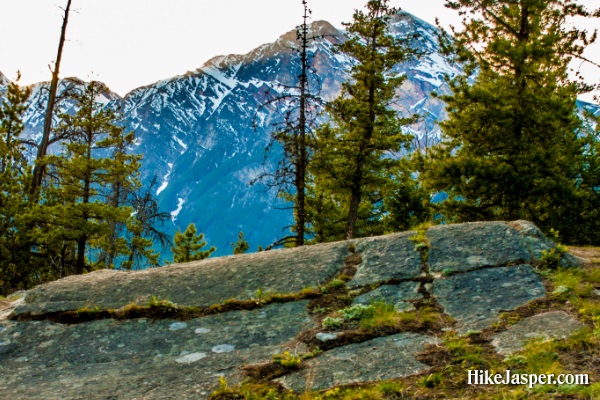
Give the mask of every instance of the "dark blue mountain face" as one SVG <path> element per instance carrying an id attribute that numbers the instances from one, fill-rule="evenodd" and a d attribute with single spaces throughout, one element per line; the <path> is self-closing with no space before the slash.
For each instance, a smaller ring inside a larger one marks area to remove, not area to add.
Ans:
<path id="1" fill-rule="evenodd" d="M 259 245 L 265 246 L 285 235 L 284 228 L 292 223 L 292 211 L 278 209 L 286 206 L 277 199 L 274 191 L 267 191 L 263 185 L 250 186 L 249 182 L 265 169 L 272 169 L 281 153 L 275 148 L 263 166 L 265 150 L 273 124 L 281 121 L 281 114 L 276 107 L 259 107 L 282 90 L 283 86 L 294 86 L 300 66 L 298 56 L 291 48 L 295 45 L 296 31 L 290 31 L 273 43 L 263 45 L 245 55 L 215 57 L 196 71 L 132 91 L 123 101 L 124 114 L 139 138 L 136 151 L 145 155 L 143 177 L 146 182 L 156 173 L 159 185 L 157 192 L 160 204 L 173 215 L 173 230 L 185 228 L 189 222 L 195 222 L 200 231 L 205 232 L 208 242 L 217 246 L 217 254 L 232 253 L 230 243 L 235 241 L 239 231 L 243 231 L 253 250 Z M 418 43 L 419 49 L 430 53 L 419 60 L 398 67 L 399 71 L 408 74 L 408 79 L 399 94 L 399 109 L 408 114 L 420 113 L 426 116 L 428 123 L 421 123 L 413 128 L 436 137 L 433 121 L 443 116 L 443 104 L 429 95 L 434 90 L 447 91 L 442 75 L 456 73 L 460 71 L 439 54 L 435 28 L 407 14 L 396 17 L 391 26 L 393 33 L 402 36 L 414 32 L 423 34 Z M 343 34 L 324 21 L 311 24 L 311 30 L 322 37 L 311 45 L 311 61 L 321 79 L 321 95 L 328 100 L 336 96 L 353 62 L 346 55 L 334 53 L 334 44 L 343 39 Z"/>
<path id="2" fill-rule="evenodd" d="M 132 151 L 143 155 L 142 180 L 146 185 L 156 176 L 157 182 L 154 191 L 163 210 L 171 212 L 172 221 L 164 226 L 164 230 L 172 234 L 178 229 L 183 231 L 191 221 L 203 233 L 208 243 L 217 247 L 217 255 L 231 254 L 239 231 L 243 231 L 254 252 L 258 245 L 265 247 L 286 234 L 285 228 L 292 224 L 292 212 L 277 198 L 274 190 L 268 190 L 262 185 L 249 186 L 249 182 L 266 169 L 272 171 L 281 154 L 276 146 L 265 161 L 265 151 L 273 124 L 281 121 L 281 106 L 260 108 L 269 99 L 282 92 L 284 86 L 295 86 L 300 65 L 298 56 L 291 48 L 295 45 L 296 32 L 290 31 L 272 43 L 262 45 L 246 55 L 216 56 L 195 71 L 133 90 L 123 98 L 107 91 L 98 99 L 108 106 L 121 109 L 125 125 L 136 133 L 136 144 Z M 408 14 L 401 13 L 389 23 L 393 35 L 404 36 L 417 32 L 421 37 L 414 43 L 424 55 L 419 59 L 397 66 L 398 72 L 406 74 L 407 79 L 398 93 L 398 111 L 405 115 L 420 114 L 424 118 L 408 130 L 415 136 L 415 147 L 430 145 L 439 141 L 439 130 L 434 122 L 445 117 L 443 102 L 431 96 L 432 92 L 449 93 L 444 78 L 461 72 L 460 67 L 452 63 L 439 52 L 436 28 Z M 321 80 L 321 96 L 326 100 L 334 99 L 353 61 L 345 55 L 334 52 L 334 45 L 344 34 L 323 20 L 311 24 L 312 33 L 321 37 L 310 46 L 311 62 Z M 36 139 L 41 133 L 47 84 L 34 85 L 30 102 L 31 106 L 26 115 L 26 136 Z M 65 78 L 61 83 L 60 92 L 82 82 Z M 0 73 L 0 91 L 7 81 Z M 72 105 L 66 103 L 63 110 L 72 112 Z M 169 259 L 167 251 L 162 254 Z"/>

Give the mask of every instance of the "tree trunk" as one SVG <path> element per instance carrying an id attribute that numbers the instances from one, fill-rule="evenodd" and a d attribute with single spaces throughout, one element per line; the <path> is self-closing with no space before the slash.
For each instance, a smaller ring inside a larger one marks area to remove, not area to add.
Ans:
<path id="1" fill-rule="evenodd" d="M 369 114 L 362 138 L 360 140 L 359 148 L 356 160 L 356 170 L 353 177 L 351 187 L 351 196 L 347 223 L 346 228 L 346 239 L 351 239 L 356 237 L 356 228 L 358 216 L 358 211 L 360 204 L 362 192 L 362 187 L 364 183 L 363 168 L 369 145 L 373 137 L 376 117 L 375 108 L 375 82 L 372 80 L 368 82 L 368 98 Z M 374 25 L 369 45 L 372 52 L 377 52 L 377 27 Z"/>
<path id="2" fill-rule="evenodd" d="M 306 218 L 305 192 L 306 178 L 306 168 L 308 163 L 308 159 L 306 138 L 307 128 L 306 107 L 308 84 L 308 59 L 307 55 L 308 41 L 308 29 L 307 25 L 308 9 L 304 0 L 304 12 L 301 36 L 301 65 L 302 67 L 300 77 L 300 98 L 299 133 L 297 150 L 296 181 L 295 179 L 296 193 L 296 247 L 303 246 L 304 242 Z"/>
<path id="3" fill-rule="evenodd" d="M 358 210 L 361 200 L 361 196 L 360 189 L 356 190 L 352 190 L 347 223 L 346 228 L 346 239 L 353 239 L 356 235 L 356 226 L 358 215 Z"/>
<path id="4" fill-rule="evenodd" d="M 85 250 L 86 246 L 87 238 L 86 236 L 81 236 L 77 241 L 77 252 L 76 265 L 76 269 L 75 273 L 78 274 L 83 274 L 85 270 Z"/>
<path id="5" fill-rule="evenodd" d="M 45 167 L 43 164 L 42 159 L 46 154 L 50 139 L 50 134 L 53 114 L 56 98 L 60 66 L 68 21 L 69 12 L 72 0 L 68 0 L 64 15 L 55 67 L 53 71 L 47 108 L 45 116 L 42 140 L 39 147 L 35 162 L 31 185 L 29 193 L 35 199 L 37 199 L 38 190 L 42 183 Z"/>

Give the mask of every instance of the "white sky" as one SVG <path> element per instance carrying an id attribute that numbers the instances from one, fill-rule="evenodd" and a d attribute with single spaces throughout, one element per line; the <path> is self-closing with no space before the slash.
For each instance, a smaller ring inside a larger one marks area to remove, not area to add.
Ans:
<path id="1" fill-rule="evenodd" d="M 61 70 L 61 77 L 74 76 L 87 80 L 100 80 L 122 96 L 132 89 L 196 69 L 213 56 L 232 53 L 243 54 L 264 43 L 273 41 L 282 34 L 292 29 L 301 22 L 302 6 L 300 0 L 73 0 Z M 60 8 L 66 6 L 67 0 L 0 0 L 0 71 L 13 81 L 19 69 L 22 74 L 22 85 L 51 79 L 48 65 L 55 61 L 63 12 Z M 355 8 L 363 8 L 367 0 L 309 0 L 313 21 L 324 19 L 341 28 L 341 21 L 350 21 Z M 444 0 L 392 0 L 391 4 L 402 8 L 420 18 L 432 23 L 437 16 L 445 24 L 460 25 L 456 12 L 443 8 Z M 600 68 L 589 67 L 584 70 L 585 75 L 600 82 Z M 600 63 L 600 42 L 587 52 L 588 57 Z M 600 6 L 596 0 L 581 0 L 589 8 Z M 587 22 L 589 29 L 600 24 L 594 24 Z"/>

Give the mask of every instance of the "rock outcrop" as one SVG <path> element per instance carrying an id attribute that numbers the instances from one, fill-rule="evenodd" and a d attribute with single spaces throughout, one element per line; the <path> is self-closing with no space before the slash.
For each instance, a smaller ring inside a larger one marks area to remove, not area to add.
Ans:
<path id="1" fill-rule="evenodd" d="M 337 385 L 401 377 L 424 371 L 429 367 L 414 357 L 428 344 L 437 343 L 437 336 L 426 330 L 357 335 L 345 332 L 343 326 L 336 332 L 323 327 L 323 316 L 333 312 L 337 303 L 367 305 L 377 300 L 392 304 L 397 311 L 417 313 L 425 307 L 434 308 L 450 322 L 444 327 L 461 333 L 489 328 L 501 314 L 547 295 L 543 282 L 534 268 L 541 263 L 542 254 L 555 246 L 531 223 L 519 221 L 434 226 L 425 232 L 408 232 L 349 241 L 204 260 L 137 272 L 99 271 L 46 284 L 26 292 L 22 297 L 0 302 L 0 398 L 21 399 L 206 399 L 218 385 L 219 377 L 224 376 L 230 384 L 242 381 L 250 365 L 270 363 L 274 354 L 314 353 L 303 369 L 273 376 L 274 381 L 296 391 L 325 389 Z M 502 355 L 516 350 L 528 336 L 558 337 L 572 333 L 578 324 L 561 313 L 534 317 L 497 336 L 494 345 Z M 577 258 L 567 254 L 562 259 L 563 266 L 576 266 Z M 315 351 L 314 343 L 320 343 L 323 352 Z"/>

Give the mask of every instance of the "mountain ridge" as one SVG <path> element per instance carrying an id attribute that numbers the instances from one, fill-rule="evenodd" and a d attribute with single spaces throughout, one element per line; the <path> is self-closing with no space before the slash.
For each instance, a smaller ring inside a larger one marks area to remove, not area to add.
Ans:
<path id="1" fill-rule="evenodd" d="M 272 244 L 292 222 L 291 212 L 279 211 L 287 205 L 276 197 L 276 192 L 247 184 L 266 169 L 272 171 L 281 152 L 276 145 L 269 159 L 264 157 L 273 124 L 280 118 L 276 107 L 262 107 L 268 99 L 272 98 L 294 83 L 299 69 L 299 58 L 290 48 L 296 36 L 295 30 L 289 30 L 273 42 L 263 44 L 244 54 L 221 55 L 212 57 L 195 70 L 134 89 L 122 97 L 109 92 L 103 100 L 107 107 L 120 108 L 127 129 L 136 131 L 135 153 L 144 155 L 141 172 L 143 181 L 146 185 L 156 177 L 157 183 L 153 190 L 162 209 L 171 213 L 174 220 L 163 227 L 171 235 L 178 229 L 183 231 L 193 221 L 210 244 L 218 247 L 216 255 L 231 253 L 230 243 L 235 241 L 239 231 L 243 231 L 252 248 Z M 443 77 L 461 72 L 460 66 L 453 63 L 440 53 L 437 28 L 403 11 L 390 20 L 390 32 L 400 38 L 415 32 L 421 34 L 415 43 L 424 54 L 421 58 L 398 66 L 396 71 L 407 75 L 407 79 L 398 92 L 398 110 L 405 115 L 422 114 L 422 121 L 407 129 L 416 136 L 415 147 L 439 140 L 439 129 L 435 122 L 445 117 L 444 104 L 431 93 L 447 94 L 450 90 Z M 327 100 L 333 99 L 348 76 L 346 72 L 353 62 L 348 56 L 334 51 L 335 37 L 343 38 L 343 32 L 325 21 L 313 21 L 309 28 L 320 37 L 312 42 L 309 51 L 312 63 L 321 79 L 321 96 Z M 25 137 L 34 140 L 39 137 L 43 119 L 41 109 L 32 107 L 25 115 Z M 39 83 L 30 99 L 30 104 L 43 104 L 43 83 Z M 64 79 L 61 83 L 61 91 L 80 81 Z M 72 106 L 67 105 L 64 111 L 73 112 Z"/>

